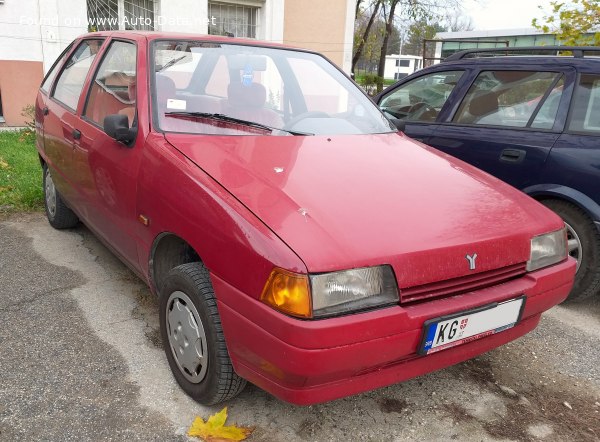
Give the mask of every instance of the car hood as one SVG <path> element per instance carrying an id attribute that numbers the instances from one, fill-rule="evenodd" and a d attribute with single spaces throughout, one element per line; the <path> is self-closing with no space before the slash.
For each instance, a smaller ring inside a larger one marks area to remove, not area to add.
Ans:
<path id="1" fill-rule="evenodd" d="M 550 211 L 512 187 L 469 165 L 400 134 L 337 136 L 251 136 L 227 137 L 180 134 L 165 134 L 169 142 L 230 192 L 271 229 L 303 260 L 310 272 L 321 272 L 387 263 L 392 265 L 403 287 L 465 275 L 470 271 L 466 254 L 478 254 L 476 271 L 489 270 L 528 261 L 531 236 L 562 228 L 562 221 Z"/>

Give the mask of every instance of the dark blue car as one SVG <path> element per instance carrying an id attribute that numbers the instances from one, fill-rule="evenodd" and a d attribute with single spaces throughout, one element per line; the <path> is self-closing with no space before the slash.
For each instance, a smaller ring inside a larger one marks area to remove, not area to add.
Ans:
<path id="1" fill-rule="evenodd" d="M 374 98 L 388 116 L 404 121 L 405 134 L 474 165 L 520 189 L 559 214 L 567 225 L 570 254 L 578 260 L 577 277 L 570 299 L 589 297 L 600 293 L 600 56 L 600 48 L 536 48 L 514 49 L 465 51 L 453 55 L 442 62 L 403 79 Z M 559 50 L 572 49 L 566 56 L 556 56 Z M 539 55 L 519 55 L 533 50 Z"/>

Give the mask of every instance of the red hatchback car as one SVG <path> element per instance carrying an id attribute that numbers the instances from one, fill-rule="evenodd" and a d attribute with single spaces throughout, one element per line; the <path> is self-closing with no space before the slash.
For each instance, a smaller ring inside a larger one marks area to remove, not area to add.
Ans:
<path id="1" fill-rule="evenodd" d="M 284 400 L 298 404 L 317 403 L 388 385 L 463 361 L 515 339 L 537 327 L 541 313 L 565 299 L 573 283 L 576 262 L 567 256 L 565 226 L 558 216 L 525 195 L 485 173 L 402 135 L 355 84 L 325 58 L 312 52 L 248 40 L 129 31 L 83 35 L 67 48 L 42 83 L 36 106 L 37 145 L 44 174 L 46 210 L 51 226 L 68 229 L 81 220 L 160 296 L 161 333 L 168 362 L 180 386 L 200 403 L 213 404 L 234 397 L 248 380 Z"/>

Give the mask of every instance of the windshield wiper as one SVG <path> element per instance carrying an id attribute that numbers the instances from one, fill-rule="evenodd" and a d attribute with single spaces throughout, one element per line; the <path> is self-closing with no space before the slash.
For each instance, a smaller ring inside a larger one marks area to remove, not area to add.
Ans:
<path id="1" fill-rule="evenodd" d="M 313 133 L 302 132 L 279 128 L 274 127 L 248 120 L 241 119 L 227 115 L 219 113 L 190 112 L 184 111 L 173 111 L 171 112 L 165 112 L 165 115 L 178 116 L 185 116 L 209 118 L 217 120 L 231 122 L 241 124 L 246 126 L 259 128 L 271 131 L 282 131 L 297 136 L 313 136 Z"/>
<path id="2" fill-rule="evenodd" d="M 160 72 L 174 65 L 180 61 L 187 57 L 187 55 L 185 55 L 172 59 L 166 63 L 157 70 L 157 72 Z"/>

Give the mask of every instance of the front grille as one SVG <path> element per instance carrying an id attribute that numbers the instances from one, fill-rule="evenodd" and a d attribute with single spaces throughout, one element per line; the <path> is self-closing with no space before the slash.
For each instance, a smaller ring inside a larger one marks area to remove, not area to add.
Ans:
<path id="1" fill-rule="evenodd" d="M 526 263 L 520 263 L 514 265 L 447 280 L 410 287 L 400 289 L 400 301 L 403 305 L 420 301 L 447 297 L 481 289 L 503 283 L 522 276 L 526 273 Z"/>

